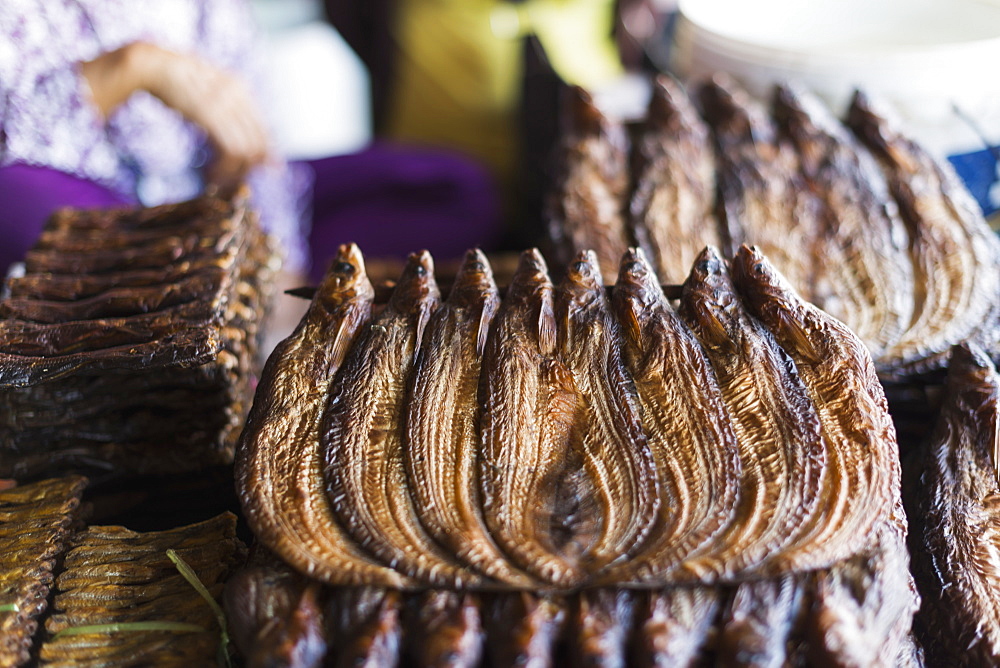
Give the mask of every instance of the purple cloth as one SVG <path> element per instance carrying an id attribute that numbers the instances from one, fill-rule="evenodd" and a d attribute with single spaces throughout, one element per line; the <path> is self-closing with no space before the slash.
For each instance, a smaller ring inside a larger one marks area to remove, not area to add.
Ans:
<path id="1" fill-rule="evenodd" d="M 51 169 L 26 165 L 12 165 L 0 168 L 0 224 L 4 236 L 0 245 L 0 276 L 5 275 L 10 264 L 22 260 L 26 251 L 35 243 L 44 223 L 53 212 L 62 207 L 87 208 L 113 207 L 134 204 L 134 202 L 107 188 L 89 181 Z"/>
<path id="2" fill-rule="evenodd" d="M 312 279 L 318 281 L 326 270 L 330 258 L 341 243 L 354 242 L 369 256 L 405 257 L 409 252 L 427 248 L 438 261 L 460 257 L 468 249 L 477 246 L 489 251 L 499 240 L 501 219 L 497 189 L 486 169 L 470 159 L 449 151 L 376 144 L 355 154 L 325 158 L 306 163 L 314 171 L 313 222 L 309 240 Z"/>

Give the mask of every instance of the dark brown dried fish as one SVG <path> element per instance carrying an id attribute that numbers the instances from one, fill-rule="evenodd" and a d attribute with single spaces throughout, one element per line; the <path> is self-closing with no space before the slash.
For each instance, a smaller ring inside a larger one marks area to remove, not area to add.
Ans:
<path id="1" fill-rule="evenodd" d="M 806 297 L 812 299 L 817 264 L 813 261 L 813 249 L 822 228 L 820 203 L 806 186 L 800 173 L 794 147 L 779 137 L 773 121 L 763 107 L 726 75 L 717 75 L 700 88 L 701 105 L 715 137 L 717 153 L 720 215 L 728 232 L 728 246 L 722 249 L 729 258 L 742 243 L 751 243 L 759 247 Z"/>
<path id="2" fill-rule="evenodd" d="M 720 593 L 715 587 L 676 587 L 659 591 L 650 591 L 641 595 L 637 607 L 636 629 L 632 641 L 631 657 L 634 665 L 664 668 L 699 665 L 710 633 L 716 620 L 720 605 Z"/>
<path id="3" fill-rule="evenodd" d="M 391 668 L 399 663 L 403 631 L 401 621 L 403 602 L 402 596 L 399 591 L 370 587 L 335 589 L 328 603 L 332 627 L 328 635 L 330 647 L 334 650 L 325 662 L 337 668 Z"/>
<path id="4" fill-rule="evenodd" d="M 920 624 L 933 642 L 926 645 L 930 659 L 944 665 L 995 665 L 1000 659 L 1000 598 L 996 594 L 1000 581 L 1000 483 L 998 479 L 998 452 L 1000 448 L 1000 378 L 990 359 L 979 349 L 964 344 L 953 350 L 940 416 L 926 455 L 917 508 L 922 531 L 914 542 L 914 566 L 923 601 Z"/>
<path id="5" fill-rule="evenodd" d="M 298 329 L 275 349 L 264 369 L 256 397 L 241 438 L 236 465 L 237 486 L 246 518 L 257 538 L 282 559 L 310 577 L 337 584 L 381 584 L 399 587 L 407 582 L 397 571 L 384 567 L 360 550 L 338 523 L 325 497 L 320 423 L 335 373 L 340 367 L 358 331 L 369 320 L 373 293 L 359 249 L 353 245 L 341 246 Z"/>
<path id="6" fill-rule="evenodd" d="M 428 252 L 412 253 L 390 300 L 380 315 L 362 329 L 332 388 L 320 428 L 327 499 L 348 532 L 365 548 L 399 573 L 436 586 L 462 586 L 478 582 L 481 578 L 464 567 L 439 547 L 420 524 L 406 478 L 403 452 L 407 396 L 406 392 L 414 357 L 422 341 L 425 325 L 440 301 L 431 258 Z"/>
<path id="7" fill-rule="evenodd" d="M 682 87 L 672 79 L 662 75 L 655 80 L 647 117 L 641 136 L 633 147 L 633 175 L 636 185 L 630 204 L 630 221 L 635 239 L 647 252 L 662 282 L 675 284 L 683 282 L 700 249 L 708 245 L 722 247 L 724 241 L 715 216 L 716 183 L 714 151 L 708 129 Z"/>
<path id="8" fill-rule="evenodd" d="M 817 411 L 795 366 L 768 331 L 750 316 L 736 293 L 723 259 L 710 247 L 700 255 L 685 283 L 679 312 L 706 349 L 736 436 L 740 462 L 740 494 L 735 513 L 724 532 L 681 566 L 684 571 L 702 581 L 713 576 L 727 578 L 745 575 L 749 572 L 776 574 L 830 563 L 811 559 L 816 524 L 823 515 L 822 494 L 827 493 L 825 481 L 826 447 L 822 439 Z"/>
<path id="9" fill-rule="evenodd" d="M 404 457 L 416 512 L 430 535 L 475 570 L 510 585 L 529 586 L 533 580 L 512 566 L 489 534 L 481 514 L 478 475 L 480 440 L 477 432 L 478 400 L 481 360 L 489 328 L 501 300 L 485 255 L 477 250 L 468 252 L 447 301 L 431 316 L 424 333 L 422 345 L 414 363 L 413 380 L 406 424 L 407 442 Z"/>
<path id="10" fill-rule="evenodd" d="M 821 236 L 814 257 L 823 259 L 813 264 L 819 272 L 815 282 L 830 286 L 831 293 L 813 295 L 816 304 L 848 325 L 865 343 L 876 359 L 898 341 L 909 326 L 914 313 L 913 265 L 909 255 L 907 234 L 880 169 L 874 159 L 839 122 L 817 97 L 798 88 L 785 85 L 777 88 L 774 103 L 774 113 L 778 124 L 798 149 L 800 169 L 810 187 L 822 200 L 827 212 L 828 227 Z M 794 288 L 800 289 L 794 278 L 790 279 Z"/>
<path id="11" fill-rule="evenodd" d="M 567 620 L 567 606 L 564 599 L 548 596 L 542 596 L 526 591 L 494 595 L 485 605 L 486 655 L 488 665 L 497 667 L 520 666 L 527 668 L 547 668 L 556 665 L 556 646 Z"/>
<path id="12" fill-rule="evenodd" d="M 549 231 L 555 247 L 558 266 L 568 264 L 579 252 L 590 249 L 597 253 L 603 275 L 608 283 L 614 282 L 620 257 L 630 244 L 625 215 L 629 184 L 627 164 L 627 140 L 624 127 L 602 114 L 586 91 L 575 87 L 570 90 L 566 104 L 564 137 L 561 153 L 562 176 L 556 191 L 551 197 L 547 212 Z"/>
<path id="13" fill-rule="evenodd" d="M 479 666 L 483 653 L 484 634 L 478 598 L 475 594 L 441 590 L 432 590 L 417 596 L 413 602 L 414 611 L 406 627 L 409 647 L 406 653 L 413 665 L 431 667 L 475 668 Z"/>
<path id="14" fill-rule="evenodd" d="M 841 322 L 801 299 L 759 251 L 743 246 L 733 260 L 734 281 L 750 312 L 767 327 L 794 362 L 819 416 L 827 458 L 825 477 L 829 482 L 820 489 L 823 524 L 812 535 L 813 546 L 830 559 L 842 560 L 862 551 L 873 535 L 873 529 L 886 520 L 899 495 L 900 475 L 898 448 L 884 393 L 875 372 L 871 356 L 861 340 Z"/>
<path id="15" fill-rule="evenodd" d="M 801 580 L 797 575 L 789 574 L 772 579 L 748 582 L 737 587 L 722 616 L 718 644 L 718 664 L 726 666 L 744 666 L 780 668 L 791 663 L 789 655 L 794 641 L 793 634 L 802 608 L 803 588 Z"/>
<path id="16" fill-rule="evenodd" d="M 570 371 L 556 356 L 556 326 L 553 308 L 553 288 L 544 261 L 537 249 L 521 253 L 520 263 L 494 321 L 483 356 L 480 425 L 483 449 L 480 464 L 483 516 L 495 540 L 519 567 L 556 586 L 572 587 L 586 577 L 578 558 L 588 546 L 574 543 L 572 533 L 560 529 L 558 517 L 558 482 L 564 475 L 571 456 L 571 435 L 579 401 Z"/>
<path id="17" fill-rule="evenodd" d="M 1000 243 L 985 221 L 978 206 L 947 162 L 938 161 L 920 145 L 902 133 L 897 122 L 885 109 L 858 91 L 848 112 L 848 124 L 880 161 L 903 220 L 909 231 L 910 255 L 913 261 L 916 300 L 912 322 L 904 337 L 877 359 L 879 367 L 898 373 L 920 372 L 939 367 L 945 363 L 952 344 L 972 339 L 981 328 L 994 321 L 1000 297 L 1000 273 L 994 270 L 1000 258 Z"/>
<path id="18" fill-rule="evenodd" d="M 626 589 L 589 589 L 576 594 L 570 615 L 568 633 L 569 659 L 575 666 L 599 666 L 603 668 L 624 668 L 627 664 L 627 643 L 632 624 L 634 601 L 634 594 Z"/>
<path id="19" fill-rule="evenodd" d="M 659 516 L 647 545 L 636 556 L 601 577 L 607 584 L 628 581 L 665 581 L 669 572 L 728 525 L 736 506 L 741 470 L 736 438 L 714 373 L 698 341 L 669 304 L 642 252 L 635 248 L 624 255 L 612 302 L 622 333 L 624 357 L 637 391 L 643 426 L 654 459 L 657 476 L 657 492 L 660 498 Z"/>
<path id="20" fill-rule="evenodd" d="M 622 358 L 620 329 L 610 310 L 595 252 L 585 250 L 571 263 L 555 294 L 555 314 L 557 325 L 557 351 L 572 375 L 578 395 L 578 410 L 573 428 L 572 443 L 589 478 L 576 493 L 578 500 L 592 499 L 600 518 L 593 542 L 583 557 L 588 570 L 594 573 L 613 561 L 627 559 L 641 548 L 657 518 L 660 502 L 656 488 L 657 476 L 654 461 L 639 415 L 639 400 Z"/>

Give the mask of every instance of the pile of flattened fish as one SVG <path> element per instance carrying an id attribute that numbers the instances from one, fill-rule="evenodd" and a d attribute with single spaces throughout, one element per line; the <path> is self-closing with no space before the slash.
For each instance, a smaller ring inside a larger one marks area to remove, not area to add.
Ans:
<path id="1" fill-rule="evenodd" d="M 171 530 L 138 533 L 116 526 L 86 526 L 81 496 L 88 481 L 84 477 L 74 476 L 38 481 L 0 491 L 0 542 L 4 547 L 0 568 L 0 663 L 4 666 L 46 665 L 57 666 L 134 666 L 139 665 L 216 666 L 221 642 L 219 623 L 205 597 L 221 600 L 222 584 L 245 558 L 245 549 L 236 536 L 236 516 L 230 512 L 200 523 Z M 182 575 L 167 550 L 191 572 Z M 200 594 L 194 582 L 206 589 Z"/>
<path id="2" fill-rule="evenodd" d="M 666 77 L 656 81 L 646 120 L 638 126 L 631 142 L 624 126 L 600 114 L 584 91 L 576 90 L 568 105 L 560 161 L 562 174 L 551 196 L 548 219 L 555 261 L 564 266 L 580 249 L 595 249 L 606 280 L 612 281 L 622 252 L 632 243 L 644 247 L 663 283 L 680 283 L 702 247 L 716 244 L 728 258 L 743 244 L 753 244 L 765 254 L 804 298 L 844 322 L 868 347 L 883 379 L 901 379 L 944 367 L 951 345 L 967 341 L 995 348 L 1000 300 L 1000 243 L 989 229 L 980 210 L 952 169 L 905 135 L 889 112 L 859 92 L 842 122 L 812 94 L 791 86 L 777 87 L 769 110 L 727 78 L 719 76 L 686 90 Z"/>
<path id="3" fill-rule="evenodd" d="M 869 351 L 846 326 L 800 298 L 759 250 L 744 246 L 728 262 L 710 247 L 696 256 L 675 302 L 668 299 L 642 250 L 625 249 L 614 286 L 606 289 L 595 253 L 583 251 L 568 263 L 565 277 L 554 284 L 538 251 L 525 251 L 509 286 L 499 290 L 485 255 L 471 250 L 444 299 L 427 252 L 412 254 L 387 303 L 379 309 L 358 248 L 343 246 L 295 332 L 278 346 L 266 365 L 237 453 L 237 485 L 246 519 L 260 544 L 304 577 L 329 586 L 326 608 L 300 588 L 282 599 L 289 613 L 282 651 L 295 636 L 314 652 L 316 610 L 325 609 L 327 640 L 350 666 L 360 653 L 391 665 L 407 647 L 431 664 L 546 665 L 563 662 L 681 664 L 709 655 L 726 664 L 771 665 L 817 660 L 856 665 L 917 660 L 909 632 L 918 597 L 909 577 L 896 436 Z M 263 578 L 248 578 L 246 598 L 268 598 Z"/>
<path id="4" fill-rule="evenodd" d="M 25 259 L 25 274 L 8 278 L 0 305 L 0 475 L 23 478 L 69 467 L 94 467 L 136 472 L 186 471 L 230 461 L 251 395 L 251 368 L 257 348 L 257 332 L 276 266 L 273 244 L 246 209 L 244 196 L 232 201 L 206 196 L 185 203 L 145 209 L 65 211 L 52 217 Z"/>

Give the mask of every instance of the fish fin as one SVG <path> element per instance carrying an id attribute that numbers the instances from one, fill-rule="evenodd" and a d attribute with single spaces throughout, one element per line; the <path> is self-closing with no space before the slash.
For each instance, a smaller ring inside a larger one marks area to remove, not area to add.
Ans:
<path id="1" fill-rule="evenodd" d="M 477 328 L 476 347 L 477 356 L 482 357 L 484 352 L 489 332 L 489 326 L 492 320 L 491 314 L 487 304 L 483 304 L 481 310 Z"/>
<path id="2" fill-rule="evenodd" d="M 538 320 L 538 339 L 540 351 L 546 355 L 554 353 L 557 346 L 557 331 L 555 315 L 551 299 L 547 299 L 543 298 L 539 311 Z"/>
<path id="3" fill-rule="evenodd" d="M 350 332 L 347 318 L 342 318 L 340 322 L 331 344 L 332 352 L 331 358 L 332 362 L 331 368 L 339 368 L 347 354 L 348 350 L 353 339 Z"/>

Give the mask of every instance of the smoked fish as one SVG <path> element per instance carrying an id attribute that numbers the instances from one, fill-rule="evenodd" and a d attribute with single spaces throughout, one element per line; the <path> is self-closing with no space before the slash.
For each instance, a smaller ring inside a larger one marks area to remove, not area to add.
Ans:
<path id="1" fill-rule="evenodd" d="M 797 632 L 803 605 L 804 588 L 801 577 L 795 574 L 786 574 L 775 578 L 746 582 L 736 588 L 724 609 L 719 625 L 718 652 L 717 661 L 720 666 L 742 666 L 758 668 L 780 668 L 787 665 L 796 665 L 792 658 L 796 652 Z"/>
<path id="2" fill-rule="evenodd" d="M 632 639 L 630 656 L 634 665 L 641 667 L 669 668 L 700 665 L 710 634 L 713 630 L 721 604 L 720 591 L 713 587 L 693 586 L 653 590 L 640 594 L 637 603 L 635 629 Z"/>
<path id="3" fill-rule="evenodd" d="M 572 665 L 583 666 L 600 666 L 604 668 L 625 668 L 628 664 L 627 648 L 632 624 L 635 595 L 631 591 L 621 588 L 600 588 L 581 591 L 573 597 L 568 626 L 569 659 Z"/>
<path id="4" fill-rule="evenodd" d="M 484 634 L 479 599 L 474 593 L 445 590 L 431 590 L 417 595 L 411 602 L 412 614 L 407 618 L 406 635 L 409 640 L 405 653 L 413 665 L 446 668 L 478 668 L 483 654 Z"/>
<path id="5" fill-rule="evenodd" d="M 409 582 L 405 576 L 382 565 L 360 549 L 339 524 L 326 499 L 322 464 L 320 423 L 335 372 L 339 369 L 357 334 L 370 318 L 373 290 L 365 272 L 363 259 L 356 245 L 341 245 L 307 312 L 295 331 L 276 348 L 265 366 L 250 414 L 241 436 L 236 461 L 236 483 L 245 517 L 258 540 L 301 573 L 332 584 L 380 584 L 399 587 Z"/>
<path id="6" fill-rule="evenodd" d="M 527 668 L 546 668 L 559 665 L 557 661 L 557 644 L 566 627 L 568 614 L 566 599 L 523 591 L 497 594 L 489 598 L 485 606 L 486 652 L 487 663 L 491 666 L 519 666 Z"/>
<path id="7" fill-rule="evenodd" d="M 330 621 L 328 643 L 332 650 L 325 661 L 325 665 L 341 668 L 391 668 L 399 664 L 402 650 L 403 634 L 403 596 L 398 590 L 375 587 L 350 587 L 334 589 L 327 603 L 327 616 Z"/>
<path id="8" fill-rule="evenodd" d="M 462 587 L 482 580 L 439 547 L 421 526 L 407 480 L 404 460 L 407 390 L 415 353 L 420 348 L 426 325 L 439 302 L 439 292 L 433 274 L 433 262 L 428 252 L 412 253 L 388 304 L 380 314 L 362 328 L 331 389 L 320 426 L 324 473 L 327 484 L 326 497 L 344 527 L 364 549 L 369 550 L 394 571 L 431 585 Z"/>

